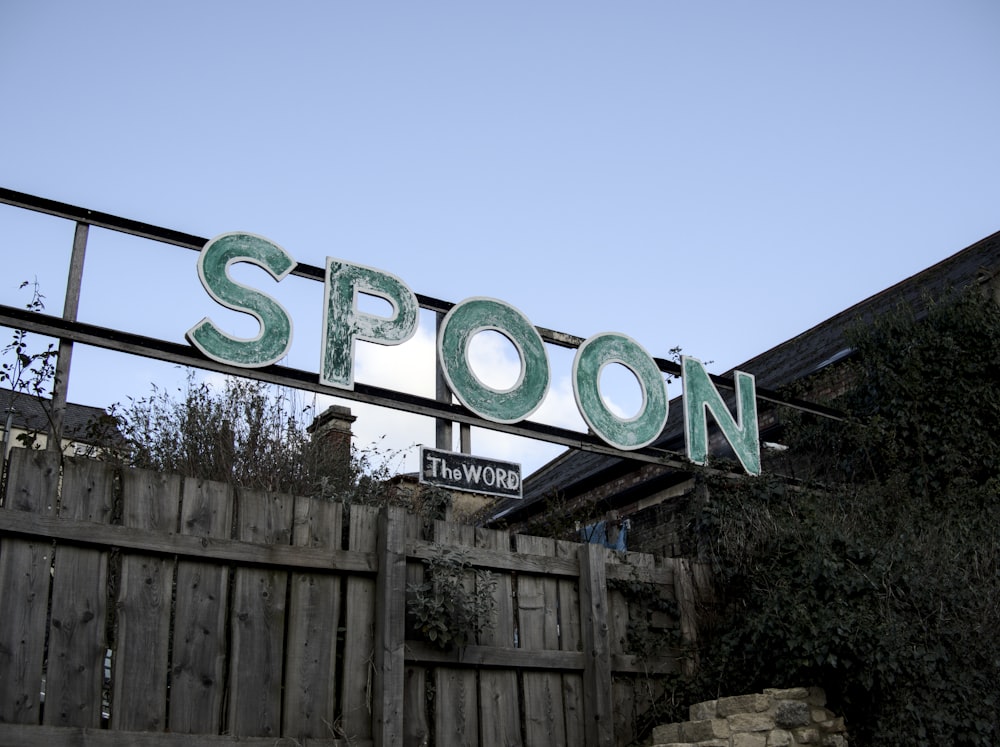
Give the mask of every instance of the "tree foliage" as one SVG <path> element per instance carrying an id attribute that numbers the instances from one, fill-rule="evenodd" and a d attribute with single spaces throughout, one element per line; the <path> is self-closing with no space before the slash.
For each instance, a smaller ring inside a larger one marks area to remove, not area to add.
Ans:
<path id="1" fill-rule="evenodd" d="M 102 445 L 102 456 L 127 466 L 179 473 L 185 476 L 229 482 L 238 486 L 365 503 L 385 503 L 392 499 L 387 481 L 391 477 L 392 455 L 380 454 L 376 449 L 360 450 L 345 444 L 343 449 L 329 449 L 327 444 L 314 441 L 308 432 L 315 410 L 302 404 L 294 391 L 246 379 L 226 378 L 220 387 L 199 380 L 191 372 L 184 387 L 173 393 L 153 385 L 151 394 L 110 407 L 111 418 L 100 424 L 104 432 L 93 434 Z"/>
<path id="2" fill-rule="evenodd" d="M 833 703 L 845 713 L 854 745 L 991 745 L 1000 742 L 996 713 L 1000 698 L 1000 374 L 1000 308 L 985 296 L 971 292 L 931 304 L 920 314 L 906 308 L 854 330 L 852 361 L 813 385 L 821 389 L 836 381 L 847 383 L 831 402 L 851 415 L 847 423 L 801 419 L 788 425 L 786 461 L 811 480 L 798 484 L 767 478 L 715 482 L 691 530 L 717 568 L 722 597 L 703 651 L 699 680 L 690 684 L 694 698 L 806 683 L 824 685 Z"/>

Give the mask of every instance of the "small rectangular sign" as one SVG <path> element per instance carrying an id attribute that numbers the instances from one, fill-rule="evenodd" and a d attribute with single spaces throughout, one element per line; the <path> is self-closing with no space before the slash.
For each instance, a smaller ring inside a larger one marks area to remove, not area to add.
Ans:
<path id="1" fill-rule="evenodd" d="M 452 489 L 522 499 L 521 465 L 454 452 L 439 450 L 421 446 L 419 482 Z"/>

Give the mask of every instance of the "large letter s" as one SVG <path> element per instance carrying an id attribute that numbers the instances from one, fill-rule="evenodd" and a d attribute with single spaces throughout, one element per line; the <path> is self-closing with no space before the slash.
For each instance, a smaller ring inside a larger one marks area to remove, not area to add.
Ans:
<path id="1" fill-rule="evenodd" d="M 230 265 L 239 262 L 247 262 L 262 268 L 277 281 L 282 280 L 297 263 L 283 248 L 260 236 L 239 232 L 220 235 L 206 244 L 198 258 L 198 273 L 204 287 L 219 304 L 233 310 L 250 314 L 260 323 L 260 333 L 254 338 L 247 339 L 234 337 L 222 332 L 207 316 L 186 333 L 187 340 L 208 357 L 219 362 L 247 368 L 263 367 L 275 363 L 287 354 L 292 342 L 292 322 L 286 310 L 270 296 L 233 280 L 228 273 Z"/>

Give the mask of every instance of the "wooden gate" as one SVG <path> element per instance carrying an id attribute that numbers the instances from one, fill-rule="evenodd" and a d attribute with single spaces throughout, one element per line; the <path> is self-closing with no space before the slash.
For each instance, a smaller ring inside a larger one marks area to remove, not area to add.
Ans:
<path id="1" fill-rule="evenodd" d="M 676 600 L 674 569 L 646 555 L 613 553 L 601 547 L 523 536 L 440 521 L 429 525 L 399 509 L 363 506 L 233 488 L 225 484 L 135 470 L 120 470 L 96 460 L 64 459 L 46 451 L 13 451 L 0 523 L 0 745 L 183 746 L 229 744 L 346 747 L 350 745 L 627 745 L 635 739 L 643 714 L 657 695 L 657 676 L 677 670 L 675 656 L 628 653 L 637 623 L 650 620 L 629 589 L 655 589 L 667 608 Z M 406 582 L 416 581 L 443 546 L 460 546 L 472 564 L 494 572 L 496 620 L 474 645 L 442 651 L 407 629 Z M 652 629 L 668 639 L 680 629 L 678 615 L 659 615 Z"/>

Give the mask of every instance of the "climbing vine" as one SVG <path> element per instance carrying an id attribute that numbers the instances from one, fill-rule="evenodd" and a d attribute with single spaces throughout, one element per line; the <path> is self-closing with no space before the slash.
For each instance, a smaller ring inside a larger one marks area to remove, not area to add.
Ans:
<path id="1" fill-rule="evenodd" d="M 903 309 L 853 331 L 853 360 L 810 384 L 834 393 L 831 403 L 850 414 L 846 424 L 801 417 L 788 423 L 786 465 L 795 470 L 799 482 L 770 479 L 710 481 L 709 498 L 689 528 L 714 562 L 724 598 L 704 647 L 698 685 L 701 696 L 811 683 L 822 685 L 847 718 L 853 745 L 990 745 L 1000 743 L 1000 729 L 993 715 L 1000 704 L 1000 533 L 1000 355 L 1000 309 L 992 300 L 972 292 L 926 306 L 921 311 Z"/>

